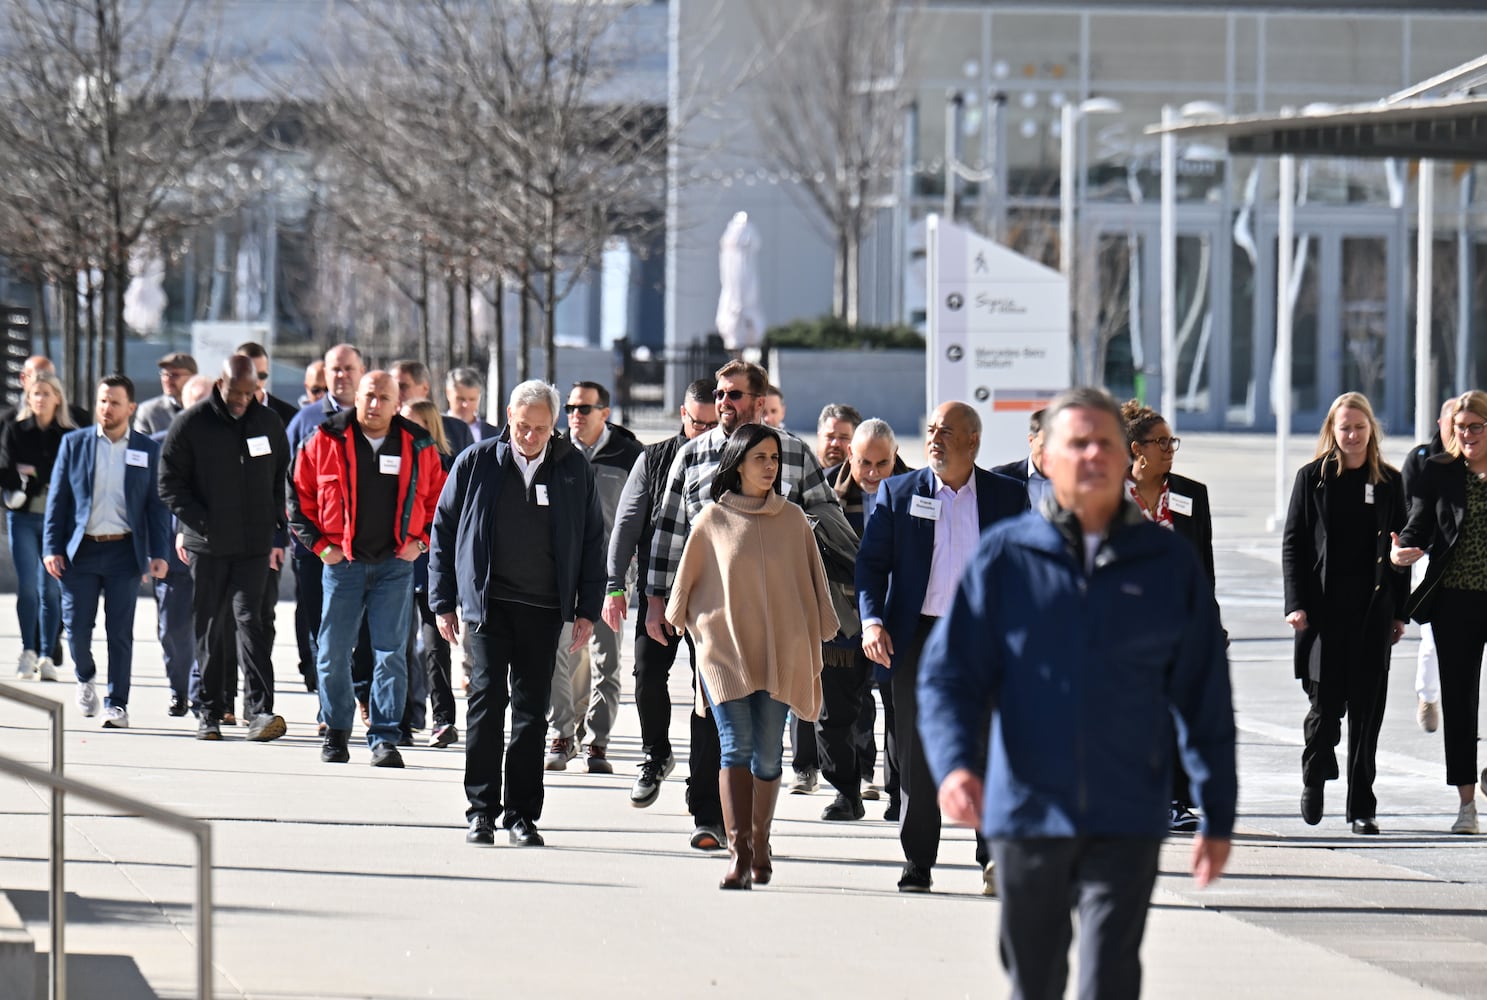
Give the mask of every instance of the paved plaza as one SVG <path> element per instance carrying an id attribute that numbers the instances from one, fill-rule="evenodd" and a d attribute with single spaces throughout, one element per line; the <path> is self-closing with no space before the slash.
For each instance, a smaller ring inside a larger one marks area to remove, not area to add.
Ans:
<path id="1" fill-rule="evenodd" d="M 671 681 L 678 767 L 651 809 L 633 809 L 627 796 L 640 757 L 628 666 L 624 705 L 610 754 L 616 774 L 548 773 L 543 850 L 464 845 L 461 747 L 407 750 L 405 771 L 372 770 L 364 743 L 354 740 L 351 765 L 320 764 L 313 699 L 294 671 L 290 604 L 279 606 L 279 705 L 290 734 L 272 745 L 247 744 L 239 727 L 217 744 L 197 743 L 191 719 L 170 719 L 151 599 L 140 600 L 131 731 L 107 732 L 76 713 L 71 682 L 26 687 L 67 701 L 67 774 L 212 821 L 215 839 L 217 996 L 271 998 L 704 997 L 981 998 L 1007 995 L 994 944 L 999 904 L 982 896 L 969 831 L 947 830 L 933 895 L 902 895 L 894 890 L 902 855 L 878 802 L 862 823 L 820 822 L 829 794 L 780 797 L 774 883 L 746 894 L 717 891 L 725 856 L 691 851 L 683 791 L 688 680 L 684 656 Z M 1186 435 L 1175 468 L 1210 485 L 1222 615 L 1230 634 L 1240 740 L 1240 818 L 1230 874 L 1202 892 L 1186 876 L 1188 840 L 1168 841 L 1144 947 L 1147 998 L 1483 996 L 1487 991 L 1487 839 L 1450 836 L 1456 796 L 1445 784 L 1440 739 L 1414 724 L 1415 627 L 1396 650 L 1379 760 L 1380 837 L 1353 837 L 1342 818 L 1342 785 L 1331 783 L 1324 824 L 1307 828 L 1297 814 L 1303 694 L 1291 675 L 1291 642 L 1282 618 L 1279 537 L 1265 527 L 1274 506 L 1274 445 L 1265 437 Z M 193 994 L 192 845 L 184 836 L 71 800 L 67 827 L 68 945 L 73 997 L 185 997 Z M 0 777 L 0 886 L 42 952 L 48 948 L 46 791 Z M 39 713 L 0 701 L 0 752 L 45 767 L 47 741 Z M 0 664 L 13 664 L 19 649 L 10 596 L 0 597 Z M 1297 440 L 1290 472 L 1310 457 L 1311 439 Z M 1386 455 L 1397 464 L 1410 442 L 1391 438 Z M 982 454 L 983 465 L 1013 456 Z"/>

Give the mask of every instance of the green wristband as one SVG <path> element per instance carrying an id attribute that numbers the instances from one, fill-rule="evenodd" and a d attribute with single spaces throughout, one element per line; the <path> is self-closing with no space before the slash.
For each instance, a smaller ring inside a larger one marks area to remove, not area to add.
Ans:
<path id="1" fill-rule="evenodd" d="M 622 597 L 626 596 L 626 591 L 623 589 L 617 589 L 608 592 L 606 596 L 611 597 Z"/>

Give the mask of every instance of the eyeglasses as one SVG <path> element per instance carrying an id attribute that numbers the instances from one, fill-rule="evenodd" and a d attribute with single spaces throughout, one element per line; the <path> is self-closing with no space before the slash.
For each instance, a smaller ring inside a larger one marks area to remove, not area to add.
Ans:
<path id="1" fill-rule="evenodd" d="M 692 427 L 702 430 L 709 430 L 718 426 L 718 421 L 711 421 L 711 422 L 699 420 L 684 412 L 683 414 L 684 419 L 688 421 Z"/>
<path id="2" fill-rule="evenodd" d="M 1474 422 L 1463 424 L 1453 422 L 1452 426 L 1456 434 L 1461 435 L 1463 434 L 1473 436 L 1480 434 L 1487 429 L 1487 423 L 1479 422 Z"/>
<path id="3" fill-rule="evenodd" d="M 714 395 L 715 401 L 720 402 L 726 400 L 736 402 L 747 396 L 754 397 L 758 397 L 762 394 L 734 389 L 732 390 L 715 390 Z"/>
<path id="4" fill-rule="evenodd" d="M 269 373 L 265 371 L 257 373 L 257 377 L 258 381 L 263 382 L 267 381 L 269 377 Z"/>
<path id="5" fill-rule="evenodd" d="M 591 414 L 594 410 L 603 408 L 595 404 L 565 404 L 564 409 L 565 413 L 570 414 L 577 412 L 585 416 Z"/>
<path id="6" fill-rule="evenodd" d="M 1172 437 L 1166 437 L 1146 439 L 1138 442 L 1143 445 L 1156 445 L 1161 451 L 1170 451 L 1174 452 L 1179 451 L 1181 438 L 1174 436 Z"/>

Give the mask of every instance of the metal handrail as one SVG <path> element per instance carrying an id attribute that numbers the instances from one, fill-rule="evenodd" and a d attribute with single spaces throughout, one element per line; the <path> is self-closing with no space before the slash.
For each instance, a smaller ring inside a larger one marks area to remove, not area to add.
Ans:
<path id="1" fill-rule="evenodd" d="M 60 786 L 53 784 L 51 788 L 50 804 L 49 915 L 52 942 L 49 959 L 50 974 L 48 1000 L 66 1000 L 65 925 L 65 857 L 64 840 L 65 794 Z M 0 683 L 0 697 L 47 712 L 50 717 L 51 747 L 51 774 L 58 778 L 63 777 L 64 763 L 63 750 L 64 744 L 63 703 L 4 683 Z"/>
<path id="2" fill-rule="evenodd" d="M 65 917 L 65 895 L 62 875 L 63 855 L 62 826 L 64 794 L 69 794 L 191 835 L 197 842 L 197 898 L 194 913 L 197 930 L 197 995 L 200 1000 L 211 1000 L 213 993 L 213 924 L 211 827 L 207 822 L 80 780 L 67 777 L 60 772 L 62 761 L 62 703 L 0 683 L 0 696 L 51 712 L 53 719 L 53 771 L 46 771 L 0 755 L 0 772 L 52 788 L 52 890 L 51 897 L 52 941 L 52 1000 L 65 1000 L 65 951 L 62 946 Z"/>

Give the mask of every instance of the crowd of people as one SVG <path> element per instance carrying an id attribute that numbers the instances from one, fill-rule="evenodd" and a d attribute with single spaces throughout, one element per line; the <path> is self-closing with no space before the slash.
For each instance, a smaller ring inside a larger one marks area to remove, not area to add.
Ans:
<path id="1" fill-rule="evenodd" d="M 307 368 L 297 405 L 268 393 L 268 352 L 247 342 L 208 376 L 181 352 L 160 359 L 161 395 L 140 406 L 127 376 L 101 378 L 91 414 L 72 405 L 47 358 L 26 361 L 19 408 L 0 417 L 0 491 L 18 583 L 19 677 L 58 681 L 68 643 L 80 711 L 114 730 L 129 728 L 133 620 L 141 577 L 152 580 L 172 717 L 194 716 L 198 739 L 217 740 L 236 723 L 257 743 L 282 738 L 272 658 L 281 571 L 293 572 L 299 677 L 318 698 L 321 760 L 348 763 L 359 719 L 370 765 L 397 768 L 421 731 L 434 749 L 464 744 L 467 843 L 541 846 L 545 771 L 614 772 L 608 746 L 621 710 L 621 644 L 630 640 L 642 753 L 629 802 L 650 807 L 675 768 L 669 678 L 683 646 L 691 665 L 686 796 L 693 849 L 729 852 L 722 889 L 747 889 L 773 880 L 772 823 L 779 792 L 834 791 L 822 821 L 857 822 L 876 800 L 899 829 L 902 892 L 931 892 L 944 819 L 976 827 L 983 892 L 1003 897 L 1002 956 L 1024 995 L 1045 995 L 1066 977 L 1071 907 L 1083 922 L 1081 974 L 1089 984 L 1139 984 L 1138 947 L 1163 835 L 1194 833 L 1194 876 L 1203 884 L 1223 873 L 1235 816 L 1234 725 L 1206 487 L 1173 471 L 1181 442 L 1159 412 L 1076 388 L 1031 415 L 1026 454 L 983 468 L 980 417 L 967 402 L 941 401 L 928 419 L 922 468 L 911 468 L 890 425 L 842 402 L 822 409 L 813 443 L 784 429 L 785 399 L 761 367 L 739 359 L 685 388 L 676 434 L 648 446 L 615 420 L 603 382 L 516 385 L 498 426 L 482 419 L 483 381 L 471 368 L 448 372 L 441 410 L 426 366 L 407 359 L 370 372 L 356 346 L 340 343 Z M 1378 833 L 1374 775 L 1390 655 L 1410 618 L 1426 624 L 1417 679 L 1419 725 L 1443 728 L 1448 782 L 1460 793 L 1454 832 L 1476 834 L 1478 688 L 1487 627 L 1473 609 L 1487 585 L 1487 394 L 1472 391 L 1444 404 L 1436 438 L 1411 451 L 1402 473 L 1382 460 L 1379 427 L 1366 397 L 1348 392 L 1330 407 L 1313 460 L 1298 472 L 1282 543 L 1286 620 L 1296 632 L 1296 674 L 1310 703 L 1303 730 L 1301 817 L 1319 824 L 1347 718 L 1346 820 L 1360 836 Z M 91 640 L 103 603 L 107 680 L 100 700 Z M 468 696 L 461 734 L 455 691 Z"/>

